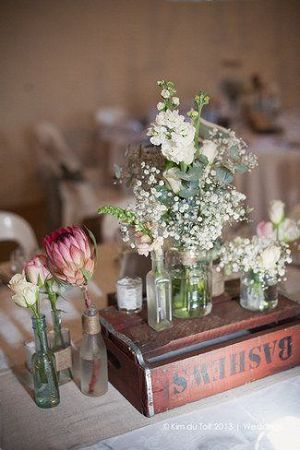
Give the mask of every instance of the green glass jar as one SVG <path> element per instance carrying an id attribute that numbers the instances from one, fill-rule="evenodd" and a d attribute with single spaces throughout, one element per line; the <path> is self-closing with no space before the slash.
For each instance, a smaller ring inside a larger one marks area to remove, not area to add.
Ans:
<path id="1" fill-rule="evenodd" d="M 44 408 L 49 408 L 57 406 L 60 401 L 58 382 L 54 362 L 54 356 L 48 345 L 46 320 L 44 314 L 40 318 L 32 317 L 32 325 L 34 332 L 36 352 L 34 354 L 32 358 L 32 370 L 34 386 L 34 395 L 37 406 Z"/>
<path id="2" fill-rule="evenodd" d="M 211 312 L 212 306 L 211 259 L 204 259 L 202 254 L 191 250 L 181 251 L 177 251 L 177 256 L 175 256 L 175 251 L 173 248 L 173 256 L 169 257 L 170 271 L 172 282 L 172 302 L 173 316 L 177 318 L 186 319 L 199 317 L 203 317 Z"/>

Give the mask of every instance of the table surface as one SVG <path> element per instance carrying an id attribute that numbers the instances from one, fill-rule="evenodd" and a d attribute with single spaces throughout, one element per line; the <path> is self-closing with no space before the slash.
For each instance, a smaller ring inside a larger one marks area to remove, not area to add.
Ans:
<path id="1" fill-rule="evenodd" d="M 264 379 L 182 407 L 159 415 L 150 419 L 143 416 L 111 385 L 107 394 L 99 398 L 91 398 L 83 395 L 73 381 L 61 387 L 61 404 L 52 410 L 42 410 L 36 407 L 28 383 L 28 374 L 24 368 L 23 340 L 32 337 L 30 315 L 27 311 L 12 304 L 10 300 L 10 291 L 5 287 L 0 287 L 0 347 L 1 351 L 0 366 L 0 446 L 1 450 L 32 450 L 81 448 L 100 449 L 178 449 L 231 449 L 292 450 L 300 448 L 298 439 L 296 448 L 285 439 L 283 448 L 274 446 L 274 439 L 281 441 L 280 429 L 284 436 L 288 430 L 291 437 L 297 428 L 299 439 L 300 405 L 300 367 L 295 368 Z M 113 244 L 105 244 L 99 247 L 99 259 L 94 280 L 103 293 L 98 297 L 92 296 L 99 309 L 106 305 L 106 294 L 113 291 L 119 268 L 118 264 L 119 248 Z M 79 340 L 81 335 L 81 324 L 80 317 L 83 307 L 80 291 L 74 289 L 66 294 L 66 299 L 61 300 L 61 308 L 66 311 L 64 323 L 70 328 L 73 341 Z M 288 282 L 285 287 L 291 299 L 300 300 L 299 268 L 290 267 Z M 284 433 L 281 429 L 284 425 Z"/>

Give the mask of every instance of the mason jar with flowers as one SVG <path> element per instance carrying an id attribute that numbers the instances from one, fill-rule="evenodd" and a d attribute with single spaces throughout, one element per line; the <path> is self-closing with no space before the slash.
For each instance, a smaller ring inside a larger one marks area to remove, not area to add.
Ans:
<path id="1" fill-rule="evenodd" d="M 220 268 L 224 268 L 228 272 L 241 272 L 240 301 L 240 305 L 244 308 L 253 311 L 264 311 L 274 309 L 278 303 L 278 282 L 284 279 L 286 270 L 286 264 L 291 263 L 290 251 L 288 247 L 285 243 L 276 241 L 270 239 L 254 236 L 251 240 L 247 239 L 237 238 L 225 245 L 222 250 Z"/>

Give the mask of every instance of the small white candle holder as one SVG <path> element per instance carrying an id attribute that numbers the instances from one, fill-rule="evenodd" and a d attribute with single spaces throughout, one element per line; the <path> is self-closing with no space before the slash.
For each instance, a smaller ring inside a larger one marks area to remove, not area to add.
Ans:
<path id="1" fill-rule="evenodd" d="M 123 312 L 130 314 L 133 313 L 139 313 L 142 309 L 142 303 L 143 299 L 142 292 L 142 279 L 138 277 L 134 278 L 125 277 L 117 281 L 117 299 L 118 309 Z"/>

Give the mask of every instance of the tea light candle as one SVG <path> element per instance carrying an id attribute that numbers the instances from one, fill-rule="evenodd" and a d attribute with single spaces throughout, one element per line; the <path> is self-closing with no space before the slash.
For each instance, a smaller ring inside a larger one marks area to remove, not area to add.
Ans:
<path id="1" fill-rule="evenodd" d="M 141 278 L 137 277 L 138 278 L 133 278 L 125 277 L 117 281 L 117 301 L 119 310 L 128 313 L 136 313 L 142 310 L 142 282 Z"/>

